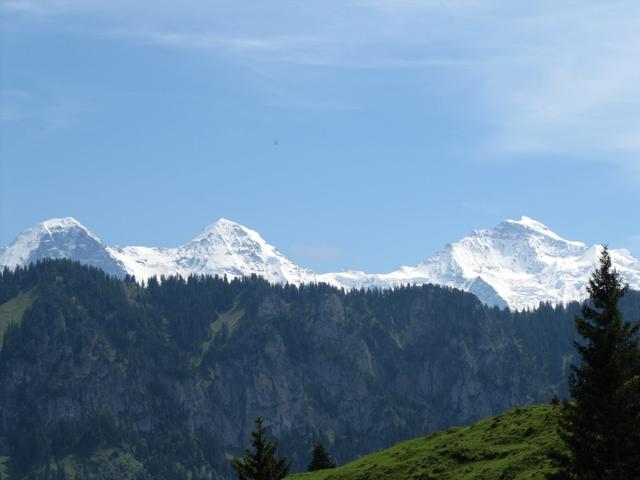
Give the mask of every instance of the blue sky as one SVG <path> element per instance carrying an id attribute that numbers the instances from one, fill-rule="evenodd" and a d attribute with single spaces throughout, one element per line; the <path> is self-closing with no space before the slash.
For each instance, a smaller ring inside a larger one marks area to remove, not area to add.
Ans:
<path id="1" fill-rule="evenodd" d="M 240 1 L 0 0 L 0 217 L 0 245 L 7 245 L 19 231 L 47 218 L 73 215 L 109 244 L 173 246 L 186 242 L 205 226 L 224 216 L 255 229 L 293 260 L 321 272 L 347 267 L 380 272 L 419 262 L 474 228 L 493 226 L 504 219 L 530 215 L 567 238 L 625 248 L 640 256 L 640 36 L 637 25 L 639 2 L 553 1 L 526 2 L 400 0 L 244 2 Z"/>

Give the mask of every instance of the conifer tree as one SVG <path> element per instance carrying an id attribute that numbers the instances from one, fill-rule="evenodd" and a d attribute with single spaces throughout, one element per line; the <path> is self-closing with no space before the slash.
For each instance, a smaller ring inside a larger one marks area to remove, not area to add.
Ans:
<path id="1" fill-rule="evenodd" d="M 317 443 L 314 448 L 312 452 L 312 458 L 310 463 L 308 466 L 308 471 L 313 471 L 317 470 L 335 468 L 336 466 L 332 460 L 330 454 L 322 443 Z"/>
<path id="2" fill-rule="evenodd" d="M 605 247 L 601 255 L 599 268 L 593 273 L 587 288 L 590 297 L 583 307 L 581 315 L 576 318 L 576 328 L 583 340 L 574 344 L 582 362 L 579 366 L 572 366 L 573 371 L 569 380 L 570 390 L 573 401 L 563 403 L 559 424 L 559 433 L 567 448 L 568 453 L 555 456 L 560 472 L 550 478 L 560 479 L 601 480 L 640 479 L 640 353 L 638 345 L 639 325 L 632 326 L 629 322 L 624 320 L 618 308 L 618 302 L 629 288 L 624 284 L 618 271 L 613 269 L 609 252 Z"/>
<path id="3" fill-rule="evenodd" d="M 231 465 L 238 475 L 238 480 L 280 480 L 288 475 L 290 467 L 290 463 L 284 458 L 277 459 L 275 455 L 277 448 L 277 444 L 269 441 L 266 437 L 266 429 L 263 424 L 263 420 L 260 416 L 255 419 L 256 428 L 251 435 L 253 449 L 246 449 L 244 458 L 239 460 L 235 459 L 231 460 Z"/>

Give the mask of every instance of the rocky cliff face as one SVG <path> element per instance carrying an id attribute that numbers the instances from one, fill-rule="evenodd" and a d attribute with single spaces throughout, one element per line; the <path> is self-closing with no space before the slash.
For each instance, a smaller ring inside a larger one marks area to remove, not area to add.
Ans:
<path id="1" fill-rule="evenodd" d="M 256 416 L 263 416 L 286 454 L 298 469 L 305 467 L 313 441 L 326 442 L 340 463 L 403 439 L 496 414 L 513 405 L 545 401 L 560 387 L 563 372 L 560 366 L 570 347 L 572 311 L 550 309 L 557 322 L 553 337 L 545 337 L 534 314 L 516 314 L 484 306 L 471 294 L 430 285 L 389 291 L 354 291 L 347 294 L 322 284 L 300 288 L 272 286 L 256 278 L 228 282 L 217 279 L 168 280 L 161 285 L 152 282 L 146 289 L 105 277 L 103 273 L 66 262 L 51 262 L 4 275 L 0 287 L 0 318 L 21 326 L 8 329 L 0 358 L 0 453 L 19 457 L 11 443 L 27 424 L 35 437 L 49 439 L 47 455 L 64 456 L 78 448 L 78 442 L 67 445 L 55 432 L 69 430 L 71 439 L 106 417 L 107 433 L 99 435 L 93 448 L 105 448 L 111 444 L 136 446 L 135 453 L 144 464 L 144 444 L 158 453 L 168 440 L 203 454 L 188 461 L 208 465 L 210 478 L 230 476 L 225 455 L 239 454 L 246 444 Z M 22 315 L 3 307 L 19 298 L 29 298 Z M 179 453 L 163 453 L 172 462 Z M 157 473 L 148 478 L 170 478 Z"/>

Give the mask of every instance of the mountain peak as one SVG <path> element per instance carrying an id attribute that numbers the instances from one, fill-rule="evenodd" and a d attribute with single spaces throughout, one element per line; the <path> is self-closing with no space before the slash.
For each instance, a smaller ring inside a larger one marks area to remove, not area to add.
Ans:
<path id="1" fill-rule="evenodd" d="M 31 248 L 40 244 L 47 238 L 60 237 L 68 234 L 74 230 L 80 231 L 92 238 L 94 240 L 100 242 L 97 237 L 73 217 L 64 217 L 60 218 L 52 218 L 41 222 L 33 227 L 27 229 L 20 233 L 12 243 L 11 246 L 16 247 L 22 246 Z"/>
<path id="2" fill-rule="evenodd" d="M 538 232 L 546 235 L 555 237 L 560 238 L 557 234 L 544 224 L 530 217 L 523 215 L 519 220 L 507 219 L 497 226 L 496 229 L 507 226 L 515 226 L 521 228 Z"/>
<path id="3" fill-rule="evenodd" d="M 62 217 L 60 218 L 51 218 L 40 223 L 44 226 L 48 228 L 55 228 L 59 227 L 63 228 L 67 228 L 76 226 L 81 224 L 75 218 L 71 217 Z"/>
<path id="4" fill-rule="evenodd" d="M 37 225 L 35 229 L 47 234 L 52 235 L 56 233 L 62 233 L 77 229 L 81 230 L 96 241 L 101 242 L 99 238 L 77 220 L 73 217 L 69 216 L 68 217 L 52 218 L 44 221 Z"/>
<path id="5" fill-rule="evenodd" d="M 25 265 L 46 258 L 67 258 L 100 268 L 111 274 L 121 276 L 126 273 L 121 264 L 110 255 L 102 241 L 73 217 L 64 217 L 48 219 L 20 233 L 16 238 L 2 253 L 0 257 L 0 265 L 12 267 L 19 265 Z"/>
<path id="6" fill-rule="evenodd" d="M 519 232 L 535 233 L 559 242 L 568 244 L 574 247 L 585 248 L 586 246 L 584 243 L 565 239 L 556 233 L 544 224 L 530 217 L 524 215 L 518 220 L 508 219 L 499 224 L 493 231 L 499 233 L 507 231 L 511 232 L 515 230 Z"/>
<path id="7" fill-rule="evenodd" d="M 540 301 L 565 302 L 584 299 L 586 294 L 585 286 L 590 274 L 597 265 L 601 247 L 587 245 L 562 238 L 541 222 L 523 215 L 519 220 L 507 219 L 491 229 L 474 230 L 471 234 L 449 244 L 441 251 L 414 267 L 403 267 L 393 272 L 378 274 L 351 271 L 318 275 L 295 264 L 262 238 L 259 233 L 229 219 L 221 218 L 204 229 L 190 242 L 174 248 L 134 247 L 108 247 L 73 217 L 50 219 L 22 232 L 10 246 L 0 250 L 0 266 L 25 265 L 43 258 L 68 258 L 101 268 L 115 275 L 131 274 L 140 279 L 164 275 L 214 274 L 235 277 L 256 274 L 272 282 L 287 283 L 325 282 L 343 288 L 377 287 L 431 283 L 449 286 L 472 292 L 485 303 L 515 308 L 536 307 Z M 611 250 L 613 262 L 633 288 L 640 288 L 640 262 L 624 250 Z"/>
<path id="8" fill-rule="evenodd" d="M 56 218 L 52 218 L 41 222 L 41 225 L 47 228 L 71 228 L 77 226 L 83 227 L 80 222 L 73 217 L 68 216 L 66 217 Z"/>
<path id="9" fill-rule="evenodd" d="M 547 226 L 540 222 L 532 218 L 522 214 L 520 220 L 516 220 L 508 219 L 504 221 L 511 223 L 516 223 L 530 228 L 551 231 Z"/>
<path id="10" fill-rule="evenodd" d="M 524 215 L 519 220 L 505 220 L 492 229 L 473 230 L 471 234 L 449 244 L 441 251 L 414 267 L 402 267 L 395 271 L 384 274 L 368 274 L 356 272 L 320 275 L 320 279 L 338 286 L 359 287 L 365 286 L 392 287 L 397 285 L 431 283 L 450 286 L 474 293 L 480 300 L 491 305 L 506 306 L 519 309 L 536 306 L 545 300 L 555 303 L 584 299 L 587 295 L 585 287 L 590 274 L 597 265 L 600 247 L 589 248 L 585 244 L 564 239 L 540 222 Z M 613 264 L 625 275 L 625 279 L 634 287 L 640 286 L 640 262 L 624 251 L 612 251 Z"/>
<path id="11" fill-rule="evenodd" d="M 111 248 L 111 253 L 124 265 L 127 271 L 140 280 L 154 276 L 175 274 L 185 276 L 192 274 L 226 275 L 232 278 L 257 274 L 271 282 L 298 284 L 315 280 L 313 272 L 299 267 L 279 252 L 276 248 L 265 241 L 259 233 L 225 218 L 220 218 L 218 221 L 204 228 L 191 241 L 178 247 L 170 248 L 136 247 Z"/>
<path id="12" fill-rule="evenodd" d="M 240 224 L 227 218 L 222 217 L 213 225 L 226 225 L 241 226 Z"/>
<path id="13" fill-rule="evenodd" d="M 236 222 L 221 217 L 218 221 L 206 227 L 195 236 L 190 243 L 199 242 L 204 240 L 214 238 L 229 243 L 234 243 L 240 239 L 246 239 L 247 237 L 254 241 L 265 245 L 266 243 L 260 234 Z"/>

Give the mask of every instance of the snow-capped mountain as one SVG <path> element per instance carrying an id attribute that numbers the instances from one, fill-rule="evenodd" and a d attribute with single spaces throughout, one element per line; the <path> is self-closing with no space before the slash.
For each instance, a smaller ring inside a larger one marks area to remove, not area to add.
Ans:
<path id="1" fill-rule="evenodd" d="M 538 306 L 540 302 L 565 303 L 586 298 L 586 282 L 597 265 L 602 246 L 598 245 L 590 247 L 582 243 L 563 239 L 541 223 L 524 216 L 519 220 L 506 220 L 493 229 L 475 230 L 468 236 L 448 245 L 439 253 L 414 267 L 403 267 L 388 274 L 370 274 L 352 271 L 320 275 L 318 280 L 333 284 L 352 287 L 365 286 L 389 287 L 398 285 L 430 283 L 445 285 L 472 292 L 488 305 L 506 306 L 519 309 Z M 640 289 L 640 261 L 636 259 L 626 250 L 611 250 L 612 261 L 632 288 Z"/>
<path id="2" fill-rule="evenodd" d="M 246 275 L 257 274 L 274 283 L 290 283 L 297 284 L 315 281 L 314 273 L 298 266 L 279 252 L 276 248 L 266 242 L 258 233 L 232 221 L 223 218 L 214 224 L 207 227 L 187 244 L 174 248 L 129 247 L 117 248 L 109 248 L 110 254 L 124 265 L 127 271 L 142 280 L 153 276 L 176 274 L 184 276 L 195 274 L 226 275 L 231 278 Z"/>
<path id="3" fill-rule="evenodd" d="M 127 271 L 120 262 L 110 254 L 107 246 L 94 234 L 72 217 L 50 219 L 24 231 L 7 247 L 0 251 L 0 268 L 8 267 L 23 266 L 44 258 L 68 258 L 76 260 L 82 263 L 97 267 L 112 275 L 123 276 Z"/>
<path id="4" fill-rule="evenodd" d="M 232 221 L 223 219 L 206 228 L 188 243 L 175 248 L 134 247 L 109 247 L 73 218 L 48 220 L 20 234 L 10 246 L 0 250 L 0 267 L 22 265 L 47 257 L 72 259 L 101 268 L 111 274 L 122 276 L 128 272 L 140 280 L 162 275 L 216 274 L 230 277 L 257 274 L 272 282 L 297 284 L 315 282 L 324 282 L 349 289 L 363 287 L 390 287 L 402 285 L 432 283 L 450 286 L 471 292 L 487 304 L 517 308 L 536 307 L 542 300 L 555 303 L 586 299 L 586 282 L 597 263 L 602 247 L 598 245 L 590 247 L 582 243 L 563 239 L 544 225 L 528 217 L 517 220 L 506 220 L 493 229 L 475 230 L 468 236 L 446 246 L 442 251 L 413 267 L 406 266 L 387 274 L 369 274 L 358 271 L 316 274 L 295 264 L 262 238 L 258 233 Z M 640 289 L 640 262 L 626 250 L 611 250 L 611 256 L 614 264 L 632 288 Z"/>
<path id="5" fill-rule="evenodd" d="M 316 280 L 313 272 L 301 268 L 285 257 L 256 232 L 224 218 L 206 228 L 187 244 L 173 248 L 159 248 L 139 246 L 125 247 L 111 247 L 106 245 L 95 235 L 73 218 L 68 217 L 61 219 L 50 219 L 21 233 L 10 245 L 0 252 L 0 267 L 8 266 L 25 265 L 43 258 L 68 258 L 101 268 L 110 274 L 122 276 L 128 273 L 140 280 L 145 280 L 152 276 L 169 275 L 211 274 L 226 275 L 231 278 L 246 275 L 257 274 L 274 283 L 292 283 L 299 284 Z"/>

